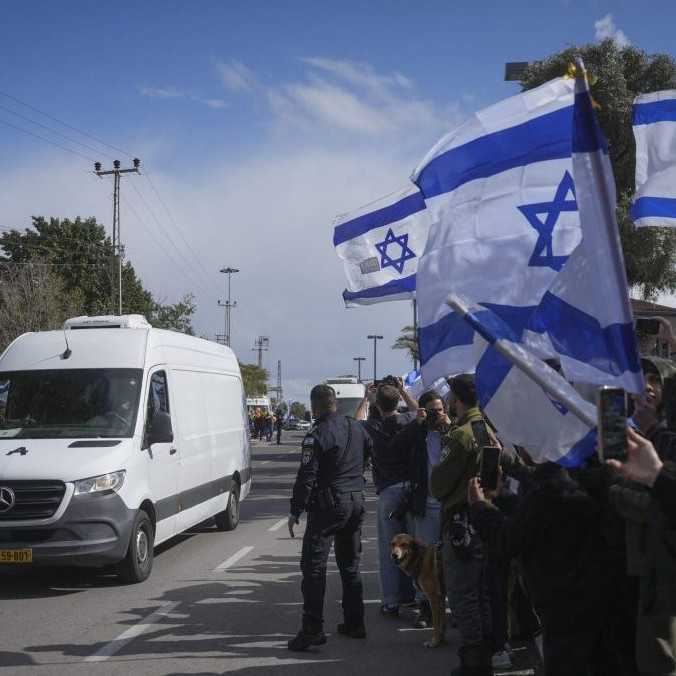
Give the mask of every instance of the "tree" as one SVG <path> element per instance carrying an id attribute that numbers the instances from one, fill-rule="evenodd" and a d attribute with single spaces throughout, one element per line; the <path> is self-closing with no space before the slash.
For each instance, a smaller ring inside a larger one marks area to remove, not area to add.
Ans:
<path id="1" fill-rule="evenodd" d="M 153 309 L 149 321 L 154 327 L 159 328 L 176 330 L 189 335 L 194 335 L 194 331 L 192 325 L 192 317 L 196 310 L 196 304 L 193 294 L 186 294 L 177 304 L 166 304 L 154 303 Z"/>
<path id="2" fill-rule="evenodd" d="M 255 364 L 244 364 L 240 363 L 240 368 L 242 375 L 244 387 L 247 397 L 255 397 L 267 395 L 267 382 L 269 375 L 266 369 L 260 367 Z"/>
<path id="3" fill-rule="evenodd" d="M 639 289 L 645 299 L 655 298 L 659 292 L 676 290 L 676 272 L 674 265 L 676 250 L 676 233 L 673 229 L 652 227 L 636 229 L 629 215 L 629 209 L 634 191 L 635 147 L 632 129 L 632 103 L 638 94 L 673 88 L 673 79 L 676 75 L 676 60 L 668 54 L 648 55 L 643 51 L 631 46 L 621 48 L 609 38 L 598 44 L 570 48 L 529 65 L 521 83 L 524 90 L 536 87 L 547 81 L 565 74 L 577 55 L 581 55 L 592 78 L 592 95 L 600 107 L 598 111 L 599 120 L 608 141 L 610 158 L 613 166 L 618 196 L 617 215 L 629 283 Z"/>
<path id="4" fill-rule="evenodd" d="M 291 403 L 290 410 L 290 416 L 294 417 L 301 420 L 305 419 L 308 412 L 306 406 L 300 402 L 295 401 Z"/>
<path id="5" fill-rule="evenodd" d="M 0 255 L 0 262 L 22 265 L 34 263 L 50 267 L 70 305 L 78 307 L 78 314 L 95 315 L 117 313 L 117 306 L 113 298 L 117 296 L 117 269 L 111 240 L 106 236 L 104 227 L 96 222 L 94 218 L 70 220 L 54 218 L 32 217 L 33 229 L 27 228 L 22 232 L 16 229 L 0 234 L 0 250 L 4 250 L 4 255 Z M 144 288 L 131 263 L 127 261 L 122 267 L 123 312 L 142 314 L 155 326 L 193 334 L 192 319 L 196 308 L 193 295 L 188 294 L 175 304 L 164 304 L 155 300 L 150 292 Z"/>
<path id="6" fill-rule="evenodd" d="M 57 329 L 61 327 L 66 317 L 81 314 L 81 308 L 78 304 L 81 299 L 66 292 L 61 278 L 54 271 L 50 264 L 37 261 L 33 263 L 20 264 L 8 263 L 0 263 L 0 353 L 18 336 L 25 332 Z"/>
<path id="7" fill-rule="evenodd" d="M 412 361 L 419 361 L 419 348 L 414 326 L 409 325 L 402 327 L 402 334 L 397 338 L 392 346 L 392 349 L 403 349 L 408 351 Z"/>

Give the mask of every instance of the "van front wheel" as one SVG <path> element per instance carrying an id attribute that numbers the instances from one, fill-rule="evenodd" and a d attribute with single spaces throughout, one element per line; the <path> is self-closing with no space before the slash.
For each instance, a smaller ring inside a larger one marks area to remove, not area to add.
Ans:
<path id="1" fill-rule="evenodd" d="M 139 510 L 135 518 L 128 550 L 125 559 L 119 564 L 118 575 L 123 582 L 130 583 L 138 583 L 147 579 L 152 569 L 153 564 L 154 530 L 151 520 L 145 511 Z"/>
<path id="2" fill-rule="evenodd" d="M 232 488 L 229 498 L 226 510 L 215 515 L 215 520 L 218 530 L 223 531 L 230 531 L 235 529 L 239 522 L 239 503 L 240 487 L 236 482 Z"/>

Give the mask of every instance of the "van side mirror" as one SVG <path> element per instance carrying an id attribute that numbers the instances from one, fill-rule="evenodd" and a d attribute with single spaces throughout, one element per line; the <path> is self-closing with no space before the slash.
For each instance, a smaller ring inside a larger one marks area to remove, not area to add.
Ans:
<path id="1" fill-rule="evenodd" d="M 148 446 L 156 443 L 171 443 L 174 438 L 170 415 L 166 412 L 162 411 L 157 411 L 152 420 L 146 436 L 146 442 Z"/>

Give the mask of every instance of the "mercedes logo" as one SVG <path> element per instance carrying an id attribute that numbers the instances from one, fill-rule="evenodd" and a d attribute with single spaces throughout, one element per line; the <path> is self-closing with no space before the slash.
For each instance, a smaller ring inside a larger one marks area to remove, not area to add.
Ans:
<path id="1" fill-rule="evenodd" d="M 10 488 L 5 486 L 0 486 L 0 513 L 4 513 L 10 511 L 14 507 L 16 499 L 14 491 Z"/>

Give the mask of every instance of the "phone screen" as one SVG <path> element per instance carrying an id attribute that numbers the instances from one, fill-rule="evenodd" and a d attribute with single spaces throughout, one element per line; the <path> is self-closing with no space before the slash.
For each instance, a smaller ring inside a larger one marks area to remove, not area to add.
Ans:
<path id="1" fill-rule="evenodd" d="M 614 459 L 622 460 L 626 459 L 626 436 L 627 400 L 625 391 L 621 388 L 602 387 L 598 391 L 597 409 L 598 417 L 599 451 L 601 460 Z"/>
<path id="2" fill-rule="evenodd" d="M 479 447 L 487 446 L 491 446 L 492 444 L 488 431 L 486 423 L 482 420 L 480 420 L 471 422 L 472 433 Z"/>
<path id="3" fill-rule="evenodd" d="M 484 490 L 493 490 L 497 489 L 498 477 L 498 472 L 501 450 L 498 446 L 484 446 L 481 453 L 480 474 L 481 485 Z"/>

